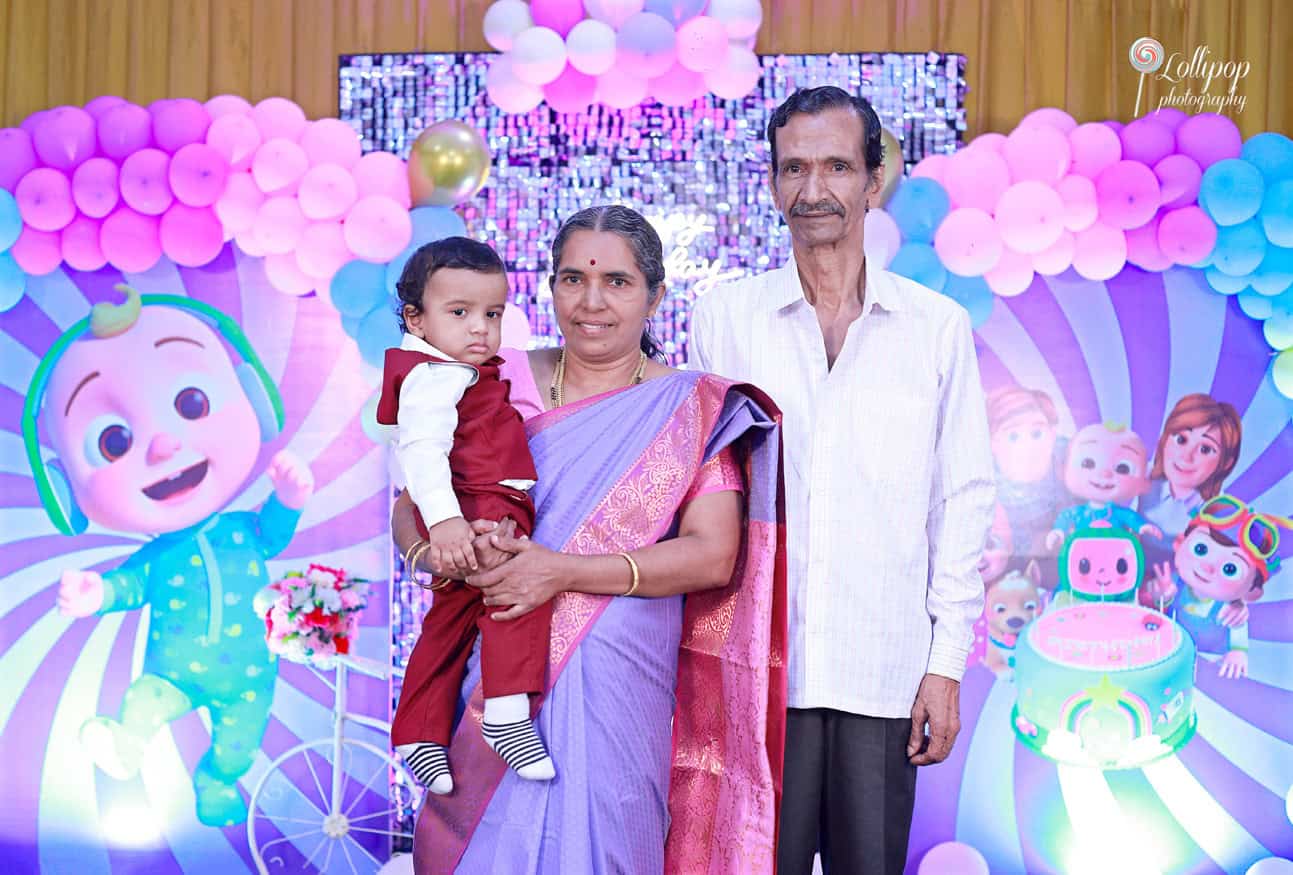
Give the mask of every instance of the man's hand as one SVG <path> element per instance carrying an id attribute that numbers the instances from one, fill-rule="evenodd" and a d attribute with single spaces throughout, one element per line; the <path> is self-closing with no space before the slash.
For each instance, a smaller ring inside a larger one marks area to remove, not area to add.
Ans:
<path id="1" fill-rule="evenodd" d="M 912 765 L 921 766 L 942 762 L 949 755 L 960 728 L 959 715 L 959 682 L 939 675 L 926 674 L 922 680 L 912 710 L 912 727 L 907 752 Z"/>

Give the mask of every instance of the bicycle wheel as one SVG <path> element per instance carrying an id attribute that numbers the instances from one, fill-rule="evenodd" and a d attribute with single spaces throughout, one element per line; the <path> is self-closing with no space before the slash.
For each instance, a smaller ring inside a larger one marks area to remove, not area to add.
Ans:
<path id="1" fill-rule="evenodd" d="M 271 763 L 251 792 L 247 830 L 250 850 L 260 875 L 269 875 L 271 865 L 275 873 L 306 872 L 324 875 L 368 875 L 377 871 L 393 852 L 411 850 L 413 817 L 420 802 L 420 789 L 399 759 L 372 744 L 355 739 L 342 739 L 340 768 L 334 789 L 333 739 L 320 739 L 291 747 Z"/>

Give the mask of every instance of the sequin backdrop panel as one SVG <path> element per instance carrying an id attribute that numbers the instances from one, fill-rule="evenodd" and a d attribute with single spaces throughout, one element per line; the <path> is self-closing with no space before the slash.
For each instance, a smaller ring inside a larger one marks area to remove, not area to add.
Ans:
<path id="1" fill-rule="evenodd" d="M 689 107 L 671 108 L 648 102 L 625 112 L 598 106 L 581 113 L 557 114 L 545 105 L 522 115 L 507 115 L 488 102 L 484 79 L 492 54 L 393 54 L 344 56 L 340 63 L 339 117 L 359 127 L 365 151 L 386 150 L 407 157 L 413 140 L 429 124 L 452 117 L 473 125 L 485 134 L 495 161 L 485 189 L 462 210 L 472 234 L 498 247 L 508 264 L 516 303 L 528 313 L 536 345 L 555 345 L 557 332 L 547 285 L 548 249 L 562 218 L 595 203 L 625 203 L 647 214 L 660 231 L 666 247 L 669 293 L 655 317 L 654 329 L 672 363 L 685 361 L 687 320 L 694 299 L 717 281 L 779 264 L 789 250 L 788 232 L 772 205 L 766 184 L 768 119 L 779 102 L 797 87 L 834 84 L 871 99 L 883 125 L 900 139 L 908 169 L 928 154 L 955 151 L 965 128 L 965 58 L 959 54 L 865 54 L 762 56 L 763 77 L 753 94 L 736 102 L 707 96 Z"/>

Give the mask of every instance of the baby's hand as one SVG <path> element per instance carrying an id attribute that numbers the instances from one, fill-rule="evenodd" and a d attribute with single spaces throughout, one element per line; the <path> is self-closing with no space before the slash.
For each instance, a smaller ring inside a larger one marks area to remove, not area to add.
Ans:
<path id="1" fill-rule="evenodd" d="M 1162 530 L 1157 526 L 1153 524 L 1147 524 L 1142 526 L 1141 526 L 1138 533 L 1143 537 L 1149 537 L 1155 539 L 1162 539 Z"/>
<path id="2" fill-rule="evenodd" d="M 427 551 L 431 566 L 439 570 L 447 565 L 470 569 L 474 571 L 478 570 L 473 541 L 474 534 L 471 525 L 461 516 L 444 520 L 431 527 L 428 532 L 428 541 L 431 548 Z"/>
<path id="3" fill-rule="evenodd" d="M 58 610 L 65 616 L 76 618 L 91 616 L 102 607 L 105 597 L 105 587 L 101 575 L 93 571 L 69 570 L 62 573 L 57 601 Z"/>

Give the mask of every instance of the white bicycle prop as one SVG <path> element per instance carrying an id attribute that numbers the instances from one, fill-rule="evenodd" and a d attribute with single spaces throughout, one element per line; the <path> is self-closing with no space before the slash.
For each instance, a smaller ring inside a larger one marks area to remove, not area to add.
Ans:
<path id="1" fill-rule="evenodd" d="M 313 666 L 310 670 L 334 691 L 332 737 L 300 742 L 273 760 L 250 793 L 247 833 L 250 850 L 259 874 L 304 872 L 364 875 L 375 872 L 386 862 L 397 840 L 407 849 L 412 843 L 411 818 L 421 804 L 421 789 L 401 761 L 384 747 L 345 735 L 347 724 L 365 727 L 387 736 L 391 727 L 385 721 L 347 711 L 347 679 L 350 671 L 384 680 L 403 672 L 382 663 L 353 656 L 337 657 L 334 681 Z"/>

